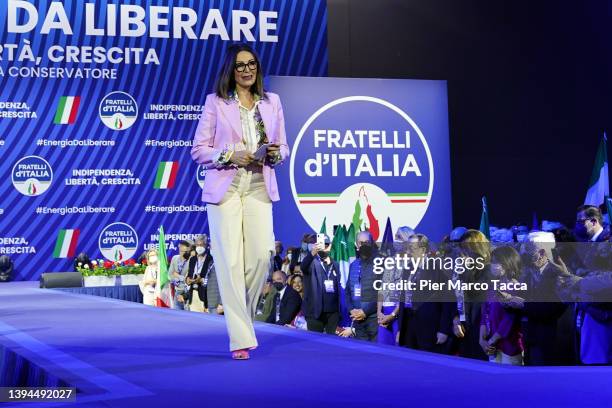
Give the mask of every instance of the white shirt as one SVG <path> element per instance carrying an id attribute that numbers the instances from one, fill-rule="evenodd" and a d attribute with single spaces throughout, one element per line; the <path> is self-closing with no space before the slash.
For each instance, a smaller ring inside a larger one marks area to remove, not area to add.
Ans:
<path id="1" fill-rule="evenodd" d="M 256 98 L 252 108 L 248 109 L 242 105 L 237 96 L 239 106 L 241 122 L 243 133 L 243 140 L 247 151 L 253 153 L 257 150 L 259 142 L 259 134 L 257 130 L 257 123 L 255 119 L 255 115 L 257 107 L 261 99 Z"/>
<path id="2" fill-rule="evenodd" d="M 602 227 L 591 239 L 592 242 L 596 242 L 597 239 L 601 234 L 604 230 Z"/>
<path id="3" fill-rule="evenodd" d="M 287 286 L 285 286 L 279 293 L 278 291 L 279 295 L 279 301 L 281 301 L 283 296 L 285 292 L 285 290 Z"/>

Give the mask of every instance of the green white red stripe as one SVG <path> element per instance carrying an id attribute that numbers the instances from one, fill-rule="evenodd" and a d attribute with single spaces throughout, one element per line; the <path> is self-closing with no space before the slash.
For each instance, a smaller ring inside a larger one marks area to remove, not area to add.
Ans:
<path id="1" fill-rule="evenodd" d="M 595 162 L 584 204 L 590 205 L 599 206 L 605 203 L 605 197 L 609 195 L 609 179 L 607 153 L 607 138 L 604 132 L 604 135 L 599 145 L 595 160 Z"/>
<path id="2" fill-rule="evenodd" d="M 75 124 L 78 110 L 80 103 L 80 96 L 62 96 L 59 101 L 56 112 L 54 120 L 54 124 Z"/>
<path id="3" fill-rule="evenodd" d="M 80 233 L 79 229 L 61 229 L 58 234 L 58 235 L 53 255 L 54 258 L 73 258 L 76 254 L 76 250 L 78 239 Z"/>
<path id="4" fill-rule="evenodd" d="M 300 204 L 335 204 L 338 200 L 340 194 L 330 193 L 321 193 L 317 194 L 313 193 L 308 193 L 306 194 L 298 194 L 298 200 Z M 426 203 L 428 195 L 427 193 L 388 193 L 387 195 L 392 203 L 405 204 L 422 203 Z"/>
<path id="5" fill-rule="evenodd" d="M 160 162 L 158 167 L 156 176 L 154 184 L 154 189 L 170 189 L 174 187 L 178 171 L 179 163 L 177 162 Z"/>
<path id="6" fill-rule="evenodd" d="M 155 288 L 156 302 L 156 306 L 159 307 L 173 308 L 173 299 L 174 295 L 173 290 L 168 274 L 168 266 L 169 264 L 167 256 L 167 251 L 163 226 L 160 226 L 159 231 L 159 243 L 158 254 L 159 272 L 157 275 L 157 283 Z"/>

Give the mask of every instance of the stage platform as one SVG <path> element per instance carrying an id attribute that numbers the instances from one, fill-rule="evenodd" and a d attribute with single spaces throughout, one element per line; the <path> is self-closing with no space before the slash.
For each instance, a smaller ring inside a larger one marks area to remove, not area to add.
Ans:
<path id="1" fill-rule="evenodd" d="M 524 406 L 585 407 L 607 407 L 612 399 L 612 367 L 511 367 L 378 345 L 259 323 L 256 328 L 260 346 L 248 361 L 234 361 L 230 359 L 224 321 L 222 317 L 156 308 L 130 302 L 39 288 L 37 282 L 0 283 L 0 343 L 47 372 L 80 389 L 76 402 L 58 404 L 21 403 L 14 406 L 123 407 L 310 407 L 369 407 L 483 406 L 510 407 Z"/>

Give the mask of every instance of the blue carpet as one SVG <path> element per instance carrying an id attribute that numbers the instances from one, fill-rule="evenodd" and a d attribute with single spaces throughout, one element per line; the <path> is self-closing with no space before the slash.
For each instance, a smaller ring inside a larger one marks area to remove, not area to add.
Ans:
<path id="1" fill-rule="evenodd" d="M 0 285 L 0 343 L 49 373 L 79 388 L 77 402 L 45 405 L 80 407 L 241 407 L 348 407 L 511 406 L 595 407 L 608 405 L 612 397 L 612 367 L 511 367 L 378 345 L 259 323 L 256 328 L 260 346 L 249 361 L 234 361 L 230 359 L 223 317 L 148 307 L 136 303 L 33 287 L 31 283 L 14 282 Z M 28 407 L 44 405 L 28 403 Z"/>

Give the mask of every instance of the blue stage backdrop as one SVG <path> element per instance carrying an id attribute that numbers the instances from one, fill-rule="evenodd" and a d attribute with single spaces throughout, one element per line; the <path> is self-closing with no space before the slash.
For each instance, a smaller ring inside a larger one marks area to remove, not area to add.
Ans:
<path id="1" fill-rule="evenodd" d="M 274 207 L 275 231 L 277 238 L 293 243 L 299 243 L 303 232 L 318 232 L 325 217 L 328 234 L 332 234 L 334 225 L 358 224 L 360 229 L 369 229 L 379 242 L 382 238 L 386 222 L 389 217 L 394 231 L 401 226 L 410 226 L 438 241 L 451 229 L 451 196 L 448 129 L 447 86 L 445 81 L 286 77 L 270 77 L 268 81 L 270 89 L 279 94 L 283 103 L 289 144 L 292 150 L 291 161 L 276 169 L 282 201 Z"/>
<path id="2" fill-rule="evenodd" d="M 190 157 L 192 139 L 206 95 L 210 91 L 224 51 L 231 42 L 245 41 L 253 44 L 260 54 L 266 75 L 291 75 L 322 76 L 327 75 L 326 0 L 284 1 L 276 0 L 94 1 L 31 1 L 3 0 L 0 6 L 0 191 L 0 255 L 8 255 L 16 262 L 16 280 L 36 280 L 42 272 L 72 270 L 72 258 L 80 252 L 117 261 L 135 257 L 151 245 L 156 245 L 158 227 L 163 224 L 172 250 L 180 240 L 208 230 L 206 212 L 200 201 L 200 187 L 204 177 Z"/>

